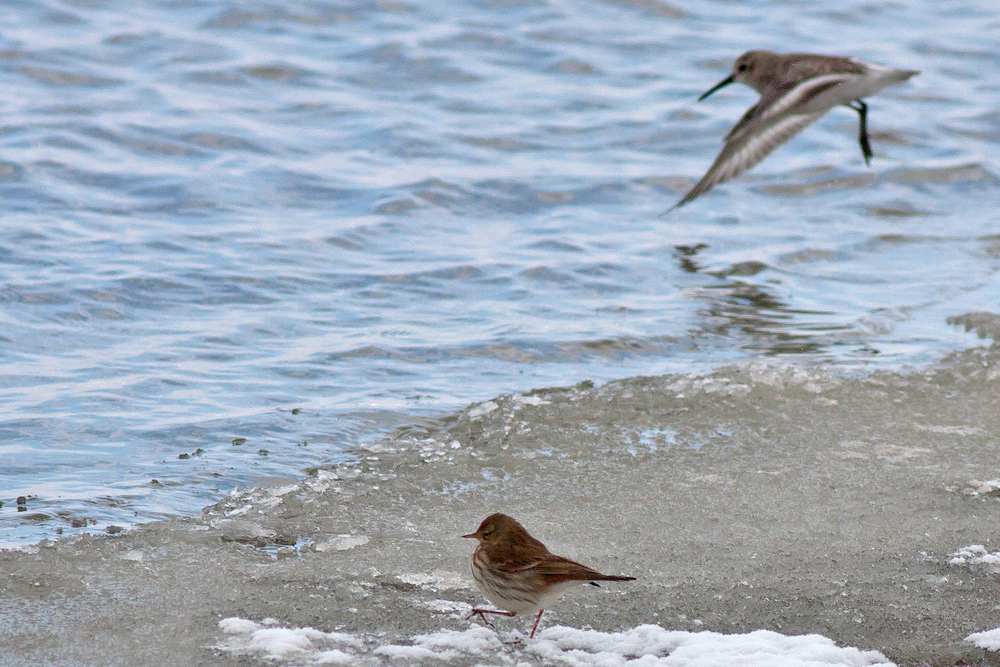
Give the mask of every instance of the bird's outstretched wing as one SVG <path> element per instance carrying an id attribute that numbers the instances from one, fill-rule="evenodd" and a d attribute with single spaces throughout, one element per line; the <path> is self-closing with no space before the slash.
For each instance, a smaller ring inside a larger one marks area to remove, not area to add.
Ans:
<path id="1" fill-rule="evenodd" d="M 746 126 L 742 132 L 730 138 L 707 172 L 698 182 L 673 208 L 679 207 L 691 201 L 718 184 L 740 175 L 757 164 L 776 148 L 789 140 L 826 112 L 818 113 L 786 116 L 771 123 L 762 123 L 758 133 L 750 132 L 754 124 Z"/>
<path id="2" fill-rule="evenodd" d="M 758 102 L 748 110 L 727 135 L 725 145 L 707 172 L 698 182 L 670 211 L 691 201 L 718 184 L 741 175 L 764 159 L 767 155 L 825 114 L 831 107 L 825 106 L 815 109 L 811 104 L 819 95 L 846 81 L 849 74 L 838 73 L 817 76 L 790 86 L 773 86 L 767 89 Z"/>

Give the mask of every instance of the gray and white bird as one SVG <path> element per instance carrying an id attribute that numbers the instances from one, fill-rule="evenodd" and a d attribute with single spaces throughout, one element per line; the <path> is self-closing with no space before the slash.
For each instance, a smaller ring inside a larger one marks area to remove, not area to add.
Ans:
<path id="1" fill-rule="evenodd" d="M 867 129 L 867 106 L 861 99 L 875 94 L 887 86 L 907 80 L 920 72 L 882 66 L 847 57 L 800 53 L 780 54 L 765 50 L 752 50 L 736 58 L 731 74 L 701 96 L 699 102 L 726 85 L 737 82 L 750 86 L 760 94 L 760 98 L 727 134 L 724 147 L 704 176 L 671 210 L 686 204 L 718 184 L 741 175 L 761 161 L 770 153 L 836 106 L 843 105 L 858 111 L 860 123 L 859 141 L 866 165 L 872 156 Z"/>

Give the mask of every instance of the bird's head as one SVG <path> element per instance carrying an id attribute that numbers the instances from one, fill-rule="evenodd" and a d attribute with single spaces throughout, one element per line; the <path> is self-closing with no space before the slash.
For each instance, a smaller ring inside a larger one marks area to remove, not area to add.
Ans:
<path id="1" fill-rule="evenodd" d="M 515 520 L 511 517 L 500 513 L 495 513 L 483 520 L 477 530 L 473 533 L 461 536 L 465 538 L 476 538 L 480 544 L 488 544 L 526 532 L 524 528 Z"/>
<path id="2" fill-rule="evenodd" d="M 770 63 L 778 57 L 774 52 L 761 50 L 753 50 L 745 53 L 738 57 L 734 63 L 731 74 L 698 98 L 700 102 L 716 91 L 734 82 L 743 83 L 760 92 L 771 74 Z"/>

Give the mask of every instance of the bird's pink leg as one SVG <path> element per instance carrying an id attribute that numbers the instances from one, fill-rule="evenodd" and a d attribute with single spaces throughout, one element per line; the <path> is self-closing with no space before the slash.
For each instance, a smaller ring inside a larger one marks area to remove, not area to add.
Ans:
<path id="1" fill-rule="evenodd" d="M 544 609 L 539 611 L 539 612 L 535 620 L 534 624 L 528 638 L 533 638 L 534 635 L 537 628 L 542 615 L 544 613 Z"/>

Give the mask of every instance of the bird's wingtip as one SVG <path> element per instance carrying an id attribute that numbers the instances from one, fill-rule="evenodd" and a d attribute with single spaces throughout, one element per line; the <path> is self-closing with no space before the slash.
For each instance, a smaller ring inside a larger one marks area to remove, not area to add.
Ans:
<path id="1" fill-rule="evenodd" d="M 657 217 L 664 218 L 677 209 L 689 202 L 694 198 L 689 196 L 688 194 L 676 203 L 673 206 L 666 210 Z"/>

